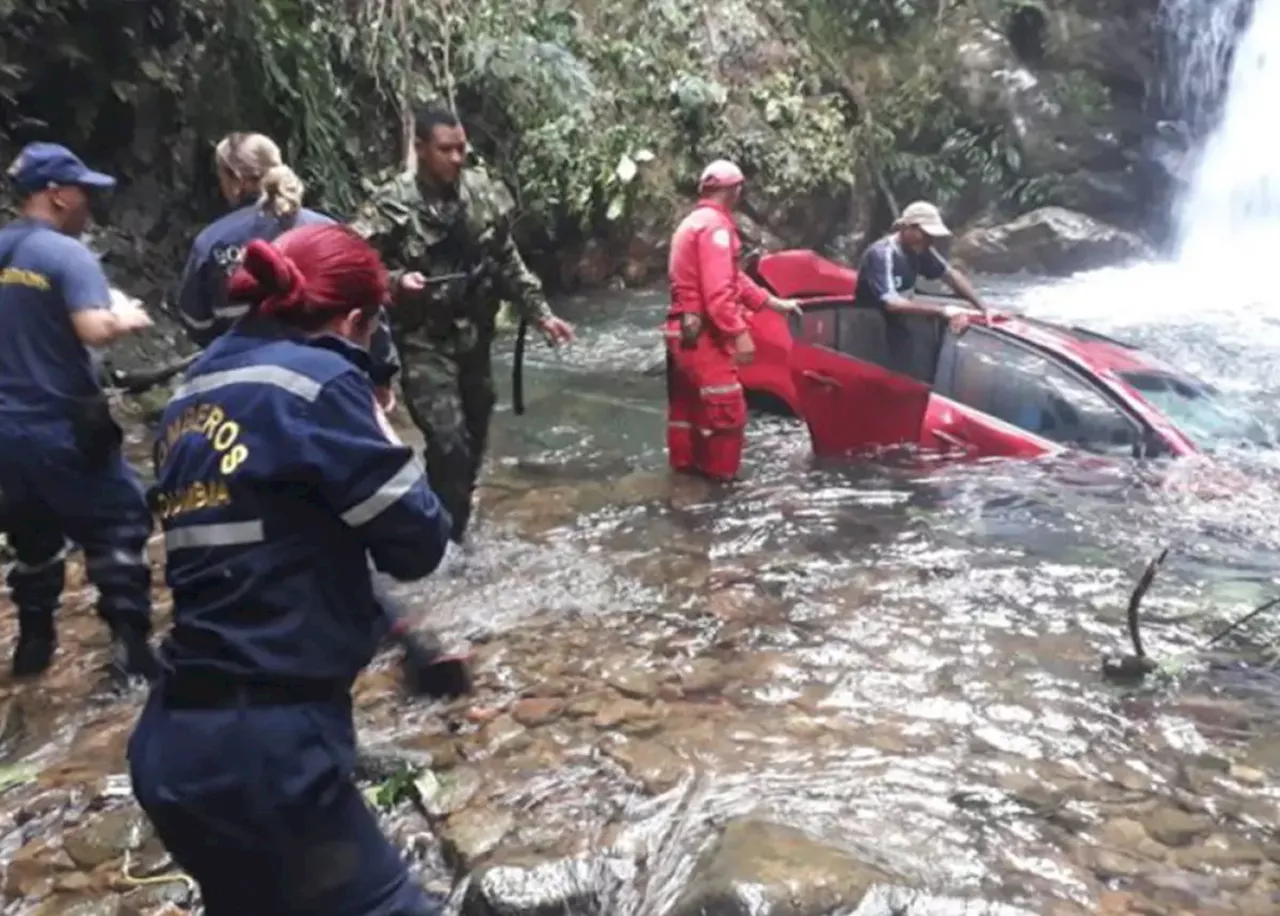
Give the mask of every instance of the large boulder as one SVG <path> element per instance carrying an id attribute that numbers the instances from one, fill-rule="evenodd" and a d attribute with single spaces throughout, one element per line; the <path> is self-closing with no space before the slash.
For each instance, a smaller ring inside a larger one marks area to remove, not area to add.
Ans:
<path id="1" fill-rule="evenodd" d="M 1007 224 L 971 230 L 956 240 L 951 252 L 952 259 L 971 270 L 997 274 L 1025 272 L 1045 275 L 1062 276 L 1151 257 L 1153 252 L 1146 242 L 1136 235 L 1070 210 L 1056 207 L 1047 207 L 1030 212 Z"/>
<path id="2" fill-rule="evenodd" d="M 848 912 L 859 905 L 869 888 L 886 880 L 884 871 L 843 851 L 818 842 L 798 830 L 772 822 L 744 818 L 729 822 L 715 847 L 702 860 L 670 916 L 823 916 L 837 912 Z"/>

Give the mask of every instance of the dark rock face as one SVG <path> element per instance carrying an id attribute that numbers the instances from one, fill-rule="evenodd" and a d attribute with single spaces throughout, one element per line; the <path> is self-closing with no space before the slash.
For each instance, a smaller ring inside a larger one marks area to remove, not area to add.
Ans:
<path id="1" fill-rule="evenodd" d="M 1156 77 L 1156 0 L 1127 4 L 1097 0 L 1076 0 L 1050 6 L 1032 2 L 1010 5 L 1002 23 L 974 18 L 957 34 L 953 81 L 971 115 L 984 122 L 1002 126 L 1017 145 L 1025 178 L 1047 182 L 1053 202 L 1132 229 L 1148 222 L 1164 172 L 1151 168 L 1145 148 L 1157 129 L 1147 97 Z"/>

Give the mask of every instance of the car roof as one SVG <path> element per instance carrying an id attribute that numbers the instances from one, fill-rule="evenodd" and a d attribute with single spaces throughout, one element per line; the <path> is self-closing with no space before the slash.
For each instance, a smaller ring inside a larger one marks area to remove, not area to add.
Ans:
<path id="1" fill-rule="evenodd" d="M 1023 315 L 993 310 L 990 326 L 1004 333 L 1055 353 L 1100 374 L 1119 374 L 1145 371 L 1187 378 L 1185 373 L 1130 344 L 1084 328 L 1059 324 Z M 765 253 L 754 265 L 754 273 L 777 295 L 807 299 L 847 298 L 852 295 L 857 275 L 856 271 L 807 249 L 791 249 Z"/>
<path id="2" fill-rule="evenodd" d="M 1133 344 L 1112 338 L 1091 330 L 1010 313 L 994 312 L 989 326 L 999 331 L 1088 366 L 1097 373 L 1121 375 L 1132 372 L 1151 372 L 1185 378 L 1186 374 Z"/>

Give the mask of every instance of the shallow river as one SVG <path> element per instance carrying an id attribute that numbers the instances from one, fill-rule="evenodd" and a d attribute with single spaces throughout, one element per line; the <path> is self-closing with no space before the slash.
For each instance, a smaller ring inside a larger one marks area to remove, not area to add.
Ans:
<path id="1" fill-rule="evenodd" d="M 426 584 L 398 592 L 438 628 L 478 646 L 480 693 L 472 713 L 404 705 L 388 659 L 361 686 L 365 740 L 430 752 L 444 782 L 473 784 L 443 829 L 451 857 L 628 849 L 644 863 L 595 913 L 656 916 L 676 900 L 702 850 L 729 818 L 752 815 L 796 827 L 915 888 L 1021 906 L 1031 913 L 1263 913 L 1280 911 L 1280 731 L 1280 674 L 1272 671 L 1265 618 L 1209 656 L 1196 652 L 1218 625 L 1279 591 L 1278 462 L 1270 455 L 1224 455 L 1248 483 L 1230 496 L 1204 500 L 1183 484 L 1212 467 L 1079 469 L 1069 459 L 907 469 L 861 464 L 815 466 L 800 422 L 753 417 L 744 482 L 725 490 L 669 479 L 664 466 L 662 377 L 644 374 L 653 359 L 660 297 L 624 293 L 563 303 L 581 341 L 560 356 L 533 345 L 526 369 L 528 413 L 499 412 L 475 546 Z M 105 640 L 82 609 L 64 614 L 64 648 L 50 681 L 16 692 L 5 728 L 12 787 L 0 800 L 9 868 L 7 913 L 28 913 L 48 893 L 68 903 L 107 886 L 138 900 L 185 899 L 181 883 L 135 890 L 112 855 L 88 864 L 40 840 L 61 829 L 91 833 L 95 810 L 123 805 L 107 777 L 122 772 L 121 746 L 137 702 L 84 700 Z M 1280 324 L 1258 309 L 1226 310 L 1153 268 L 1074 285 L 1005 284 L 1000 301 L 1122 335 L 1219 384 L 1247 393 L 1265 416 L 1280 404 Z M 1167 545 L 1174 549 L 1145 602 L 1145 640 L 1169 672 L 1144 687 L 1114 687 L 1100 677 L 1100 655 L 1125 650 L 1124 604 L 1145 563 Z M 443 869 L 426 821 L 400 809 L 388 822 L 437 882 Z M 499 384 L 509 389 L 509 340 L 500 343 Z"/>

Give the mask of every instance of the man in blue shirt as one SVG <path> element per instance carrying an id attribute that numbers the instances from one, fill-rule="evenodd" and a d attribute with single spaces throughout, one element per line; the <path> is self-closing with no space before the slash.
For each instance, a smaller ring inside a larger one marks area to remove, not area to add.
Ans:
<path id="1" fill-rule="evenodd" d="M 153 676 L 157 665 L 146 640 L 150 629 L 150 567 L 144 550 L 152 525 L 140 483 L 120 453 L 121 431 L 112 418 L 89 350 L 151 325 L 146 313 L 127 300 L 113 309 L 109 284 L 93 254 L 78 239 L 89 221 L 91 193 L 115 186 L 114 178 L 91 170 L 66 147 L 37 143 L 26 146 L 7 172 L 22 202 L 20 218 L 0 229 L 0 519 L 18 558 L 7 578 L 19 616 L 19 636 L 13 655 L 14 676 L 34 676 L 48 668 L 57 644 L 53 618 L 64 585 L 67 538 L 83 548 L 87 576 L 99 591 L 98 611 L 115 637 L 115 666 L 124 672 Z"/>
<path id="2" fill-rule="evenodd" d="M 932 315 L 952 319 L 971 314 L 970 308 L 916 302 L 912 299 L 919 276 L 945 282 L 955 293 L 983 313 L 987 309 L 967 277 L 951 266 L 933 246 L 951 235 L 936 206 L 920 200 L 907 206 L 893 226 L 894 231 L 874 243 L 865 250 L 860 261 L 855 290 L 855 305 L 883 310 L 890 313 Z"/>

